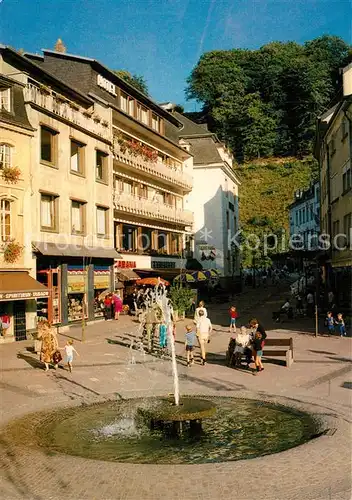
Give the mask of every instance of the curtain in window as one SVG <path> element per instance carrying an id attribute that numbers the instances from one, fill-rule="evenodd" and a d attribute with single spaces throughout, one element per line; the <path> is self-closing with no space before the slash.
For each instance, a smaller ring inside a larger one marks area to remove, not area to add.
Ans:
<path id="1" fill-rule="evenodd" d="M 102 235 L 105 234 L 105 209 L 99 208 L 97 208 L 97 233 Z"/>
<path id="2" fill-rule="evenodd" d="M 53 201 L 51 197 L 47 196 L 42 196 L 41 203 L 41 225 L 47 227 L 52 227 L 53 223 L 52 218 L 52 213 L 51 209 Z"/>
<path id="3" fill-rule="evenodd" d="M 11 165 L 11 146 L 10 146 L 6 144 L 1 144 L 0 147 L 0 167 L 10 167 Z"/>
<path id="4" fill-rule="evenodd" d="M 76 202 L 72 202 L 71 214 L 72 218 L 72 231 L 75 232 L 81 232 L 82 230 L 81 210 L 81 206 L 80 203 Z"/>

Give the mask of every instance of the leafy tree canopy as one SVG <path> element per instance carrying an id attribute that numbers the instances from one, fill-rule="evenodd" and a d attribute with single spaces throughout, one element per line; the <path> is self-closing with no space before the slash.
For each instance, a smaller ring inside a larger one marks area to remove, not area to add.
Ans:
<path id="1" fill-rule="evenodd" d="M 209 128 L 228 142 L 238 160 L 250 160 L 254 158 L 273 156 L 289 156 L 302 157 L 310 152 L 314 136 L 315 118 L 333 103 L 341 86 L 341 76 L 338 70 L 347 64 L 352 58 L 351 46 L 338 37 L 325 35 L 302 45 L 292 42 L 272 42 L 257 50 L 235 49 L 223 51 L 214 51 L 203 54 L 187 81 L 186 95 L 188 99 L 195 99 L 203 104 L 203 110 L 206 114 Z"/>
<path id="2" fill-rule="evenodd" d="M 127 82 L 138 90 L 144 94 L 148 96 L 149 95 L 148 88 L 146 81 L 144 77 L 139 75 L 133 75 L 129 72 L 124 70 L 113 70 L 114 73 L 121 78 Z"/>

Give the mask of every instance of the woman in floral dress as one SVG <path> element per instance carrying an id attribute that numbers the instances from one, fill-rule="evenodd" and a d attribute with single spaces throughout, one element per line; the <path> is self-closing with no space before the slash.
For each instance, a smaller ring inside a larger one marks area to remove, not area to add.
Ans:
<path id="1" fill-rule="evenodd" d="M 40 359 L 45 365 L 45 371 L 49 371 L 49 363 L 54 363 L 55 370 L 58 366 L 58 358 L 55 356 L 59 349 L 57 337 L 51 327 L 50 323 L 46 321 L 38 323 L 38 339 L 41 339 L 42 343 L 40 355 Z"/>

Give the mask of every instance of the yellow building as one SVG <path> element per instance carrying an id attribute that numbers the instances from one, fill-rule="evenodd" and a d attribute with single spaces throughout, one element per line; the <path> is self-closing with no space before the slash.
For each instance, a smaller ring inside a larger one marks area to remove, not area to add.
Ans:
<path id="1" fill-rule="evenodd" d="M 193 163 L 192 156 L 187 150 L 187 143 L 181 144 L 168 138 L 166 129 L 172 127 L 176 129 L 182 125 L 177 119 L 153 101 L 96 60 L 58 51 L 44 50 L 44 56 L 25 54 L 33 61 L 40 60 L 41 66 L 76 88 L 97 105 L 105 109 L 106 113 L 111 113 L 110 120 L 112 136 L 111 161 L 113 165 L 113 172 L 110 178 L 112 189 L 110 201 L 113 205 L 113 215 L 110 222 L 114 224 L 115 247 L 123 257 L 116 264 L 118 269 L 138 269 L 140 275 L 156 273 L 168 270 L 184 268 L 186 261 L 186 249 L 191 249 L 193 214 L 188 208 L 188 194 L 192 191 L 193 180 L 192 175 Z"/>
<path id="2" fill-rule="evenodd" d="M 352 145 L 352 64 L 343 69 L 343 96 L 338 103 L 319 118 L 318 125 L 316 154 L 320 164 L 321 219 L 321 233 L 326 236 L 325 241 L 329 241 L 328 258 L 326 268 L 326 278 L 328 287 L 334 289 L 339 298 L 339 304 L 346 304 L 347 308 L 351 306 L 352 266 L 352 195 L 351 159 Z"/>
<path id="3" fill-rule="evenodd" d="M 19 197 L 13 208 L 23 217 L 22 233 L 18 228 L 16 236 L 24 246 L 22 265 L 28 266 L 36 278 L 49 287 L 49 299 L 38 300 L 38 315 L 62 326 L 82 319 L 83 314 L 90 320 L 102 315 L 95 300 L 102 291 L 113 288 L 114 259 L 119 256 L 114 249 L 113 213 L 112 194 L 113 190 L 111 144 L 112 146 L 111 108 L 97 102 L 55 77 L 40 66 L 40 61 L 27 58 L 9 48 L 1 47 L 2 66 L 1 72 L 4 79 L 17 78 L 19 113 L 27 118 L 28 129 L 21 139 L 13 137 L 14 151 L 21 151 L 13 164 L 21 168 L 23 159 L 25 176 L 15 187 L 24 190 L 23 196 L 12 187 L 13 196 Z M 7 148 L 3 149 L 3 159 L 8 158 Z M 10 143 L 10 138 L 2 143 Z"/>

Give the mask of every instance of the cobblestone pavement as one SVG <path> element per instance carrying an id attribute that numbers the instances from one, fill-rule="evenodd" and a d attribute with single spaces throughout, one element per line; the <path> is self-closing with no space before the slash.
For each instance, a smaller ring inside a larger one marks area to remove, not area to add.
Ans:
<path id="1" fill-rule="evenodd" d="M 212 500 L 220 498 L 287 500 L 346 500 L 351 498 L 351 338 L 314 337 L 311 333 L 312 320 L 272 325 L 270 317 L 279 297 L 274 289 L 244 294 L 235 300 L 245 322 L 251 312 L 267 325 L 270 337 L 293 337 L 295 362 L 289 370 L 277 359 L 265 361 L 265 371 L 254 377 L 249 371 L 229 369 L 224 363 L 225 352 L 229 341 L 227 310 L 228 305 L 210 305 L 209 310 L 214 326 L 207 366 L 197 364 L 190 368 L 185 367 L 183 339 L 184 323 L 178 323 L 176 341 L 181 390 L 182 394 L 226 395 L 236 397 L 276 398 L 280 401 L 309 411 L 323 419 L 330 432 L 299 447 L 277 454 L 245 461 L 200 465 L 139 465 L 112 463 L 47 453 L 33 448 L 19 448 L 7 440 L 6 434 L 2 432 L 0 450 L 1 472 L 0 498 L 5 499 L 58 499 L 64 497 L 70 500 L 90 499 L 149 500 Z M 28 341 L 0 346 L 1 359 L 0 372 L 1 403 L 0 424 L 4 425 L 15 418 L 39 410 L 99 401 L 117 396 L 130 397 L 168 394 L 172 392 L 171 364 L 169 360 L 146 354 L 137 349 L 133 351 L 136 363 L 130 365 L 131 355 L 130 345 L 133 338 L 138 348 L 137 325 L 130 317 L 121 317 L 119 321 L 100 322 L 87 327 L 85 343 L 80 342 L 81 328 L 72 328 L 66 335 L 73 337 L 80 357 L 75 359 L 74 373 L 61 369 L 44 372 Z M 66 336 L 59 335 L 60 345 L 64 344 Z"/>

